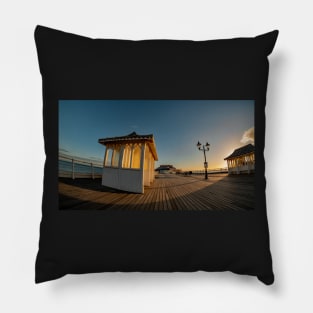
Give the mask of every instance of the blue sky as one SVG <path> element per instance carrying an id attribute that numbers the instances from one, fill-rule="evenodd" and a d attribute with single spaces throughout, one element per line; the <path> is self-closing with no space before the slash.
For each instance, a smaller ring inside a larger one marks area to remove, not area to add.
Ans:
<path id="1" fill-rule="evenodd" d="M 105 147 L 97 142 L 99 138 L 119 136 L 126 135 L 134 131 L 140 134 L 154 134 L 159 160 L 156 164 L 171 164 L 184 170 L 203 169 L 203 155 L 196 147 L 198 140 L 202 143 L 208 142 L 211 146 L 207 154 L 208 168 L 216 168 L 226 166 L 224 158 L 237 148 L 253 141 L 254 127 L 254 100 L 139 100 L 59 100 L 59 152 L 102 162 Z"/>

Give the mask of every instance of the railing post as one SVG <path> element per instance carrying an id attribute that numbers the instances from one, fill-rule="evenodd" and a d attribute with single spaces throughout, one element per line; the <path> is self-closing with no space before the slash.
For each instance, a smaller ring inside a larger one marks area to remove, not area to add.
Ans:
<path id="1" fill-rule="evenodd" d="M 91 163 L 91 169 L 92 179 L 94 179 L 94 170 L 93 163 Z"/>
<path id="2" fill-rule="evenodd" d="M 74 166 L 74 159 L 72 159 L 72 179 L 75 179 L 74 169 L 75 171 Z"/>

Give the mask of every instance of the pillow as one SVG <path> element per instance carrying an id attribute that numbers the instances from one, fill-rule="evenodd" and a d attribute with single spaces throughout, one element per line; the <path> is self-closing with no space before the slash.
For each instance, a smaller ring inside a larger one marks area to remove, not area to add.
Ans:
<path id="1" fill-rule="evenodd" d="M 269 65 L 267 56 L 272 52 L 278 35 L 278 30 L 252 38 L 241 38 L 203 41 L 177 40 L 146 40 L 140 41 L 87 38 L 37 25 L 35 32 L 35 38 L 42 81 L 44 138 L 46 155 L 39 248 L 36 263 L 35 283 L 57 279 L 67 274 L 115 271 L 132 271 L 153 272 L 230 271 L 238 274 L 253 275 L 268 286 L 274 282 L 266 210 L 264 169 L 265 107 Z"/>

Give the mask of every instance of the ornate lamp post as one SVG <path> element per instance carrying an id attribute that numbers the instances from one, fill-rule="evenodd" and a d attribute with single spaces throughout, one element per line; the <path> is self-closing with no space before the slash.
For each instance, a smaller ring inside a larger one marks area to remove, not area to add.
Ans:
<path id="1" fill-rule="evenodd" d="M 207 171 L 208 165 L 206 158 L 206 151 L 209 151 L 210 145 L 209 143 L 208 145 L 208 141 L 205 145 L 203 145 L 198 141 L 197 146 L 200 151 L 203 151 L 204 155 L 204 163 L 205 173 L 205 177 L 206 181 L 208 179 L 208 175 Z M 202 149 L 201 147 L 202 146 Z"/>

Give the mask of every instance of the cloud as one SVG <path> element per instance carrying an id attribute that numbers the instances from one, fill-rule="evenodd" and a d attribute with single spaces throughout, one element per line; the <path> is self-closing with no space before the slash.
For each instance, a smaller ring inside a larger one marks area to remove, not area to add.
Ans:
<path id="1" fill-rule="evenodd" d="M 254 143 L 254 127 L 253 127 L 249 129 L 244 132 L 240 141 L 240 142 L 245 144 L 250 143 Z"/>

